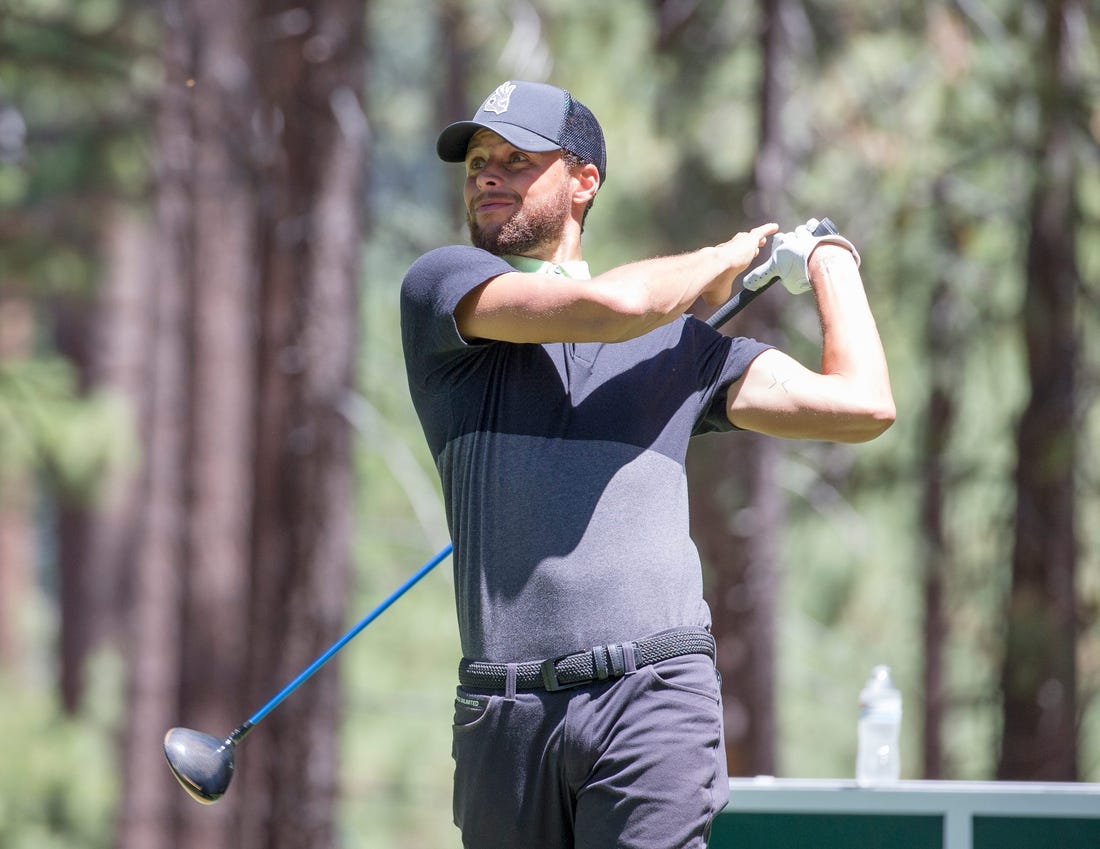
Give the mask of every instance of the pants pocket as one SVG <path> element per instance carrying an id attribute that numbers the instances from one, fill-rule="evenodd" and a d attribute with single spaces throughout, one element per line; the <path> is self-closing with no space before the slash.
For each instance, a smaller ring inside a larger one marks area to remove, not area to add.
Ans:
<path id="1" fill-rule="evenodd" d="M 454 704 L 453 727 L 455 731 L 468 730 L 483 720 L 486 716 L 496 696 L 471 693 L 458 687 Z"/>

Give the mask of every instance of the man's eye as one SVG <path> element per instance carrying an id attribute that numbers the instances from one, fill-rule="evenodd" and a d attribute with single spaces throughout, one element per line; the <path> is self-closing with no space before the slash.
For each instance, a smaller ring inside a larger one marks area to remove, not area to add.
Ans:
<path id="1" fill-rule="evenodd" d="M 484 166 L 484 160 L 478 158 L 474 158 L 469 161 L 467 165 L 467 169 L 471 171 L 476 170 Z"/>

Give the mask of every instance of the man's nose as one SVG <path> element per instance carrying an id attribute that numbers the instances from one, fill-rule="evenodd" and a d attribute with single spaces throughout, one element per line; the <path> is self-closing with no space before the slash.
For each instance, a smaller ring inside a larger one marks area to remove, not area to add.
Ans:
<path id="1" fill-rule="evenodd" d="M 477 185 L 482 188 L 487 187 L 491 187 L 500 185 L 501 181 L 499 170 L 493 165 L 487 163 L 477 174 Z"/>

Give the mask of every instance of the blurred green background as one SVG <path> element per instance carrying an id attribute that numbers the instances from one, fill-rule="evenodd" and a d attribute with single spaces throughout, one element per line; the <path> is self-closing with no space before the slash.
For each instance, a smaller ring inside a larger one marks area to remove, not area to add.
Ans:
<path id="1" fill-rule="evenodd" d="M 780 544 L 775 658 L 777 775 L 850 778 L 854 767 L 857 694 L 872 665 L 889 662 L 905 697 L 903 777 L 925 777 L 929 627 L 941 637 L 940 778 L 995 778 L 1005 731 L 1004 692 L 1018 535 L 1020 420 L 1036 389 L 1027 368 L 1044 326 L 1063 342 L 1060 370 L 1075 377 L 1062 446 L 1073 459 L 1060 473 L 1072 495 L 1071 556 L 1043 555 L 1051 582 L 1070 580 L 1069 607 L 1057 596 L 1074 668 L 1036 673 L 1055 688 L 1072 687 L 1075 773 L 1031 777 L 1100 781 L 1100 532 L 1100 420 L 1095 405 L 1100 367 L 1100 79 L 1096 8 L 1091 2 L 725 2 L 373 0 L 361 4 L 366 161 L 354 391 L 345 412 L 352 429 L 351 577 L 343 616 L 349 626 L 448 542 L 438 482 L 409 401 L 400 352 L 397 290 L 408 263 L 434 245 L 464 241 L 459 169 L 436 161 L 433 142 L 442 123 L 466 115 L 504 78 L 544 79 L 570 89 L 600 117 L 609 143 L 609 176 L 585 230 L 585 255 L 596 272 L 636 258 L 712 244 L 774 209 L 787 229 L 811 215 L 830 215 L 855 242 L 891 367 L 899 420 L 884 437 L 863 447 L 786 444 L 773 471 L 787 506 Z M 65 328 L 94 308 L 111 264 L 109 218 L 156 208 L 157 114 L 166 92 L 165 20 L 209 13 L 210 3 L 124 0 L 0 0 L 0 310 L 0 494 L 4 500 L 0 629 L 0 844 L 7 849 L 115 846 L 126 784 L 121 741 L 128 735 L 131 659 L 110 644 L 87 659 L 78 703 L 66 704 L 60 691 L 64 545 L 58 540 L 71 504 L 95 501 L 112 472 L 143 469 L 145 451 L 126 400 L 87 379 L 65 341 Z M 444 564 L 341 654 L 334 846 L 391 847 L 459 846 L 450 818 L 450 717 L 458 649 L 449 564 Z M 779 118 L 787 165 L 778 196 L 760 199 L 761 84 L 770 73 L 783 79 Z M 783 347 L 813 365 L 819 339 L 813 306 L 773 290 Z M 248 14 L 295 32 L 305 3 L 255 3 Z M 942 561 L 940 620 L 928 623 L 928 556 Z M 211 813 L 185 799 L 159 820 L 178 830 Z M 283 685 L 270 675 L 252 682 L 240 719 Z M 930 540 L 926 498 L 931 478 L 939 483 L 940 540 Z M 764 21 L 784 26 L 783 55 L 766 64 Z M 282 739 L 256 732 L 239 758 Z M 937 391 L 950 400 L 949 420 L 933 402 Z M 1069 297 L 1068 326 L 1052 310 Z"/>

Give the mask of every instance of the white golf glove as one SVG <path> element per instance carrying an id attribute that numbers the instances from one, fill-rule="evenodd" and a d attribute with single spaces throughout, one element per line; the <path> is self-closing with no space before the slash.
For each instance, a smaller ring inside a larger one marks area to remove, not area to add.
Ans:
<path id="1" fill-rule="evenodd" d="M 819 226 L 818 219 L 810 218 L 805 225 L 799 225 L 793 232 L 776 234 L 773 238 L 771 255 L 765 262 L 748 272 L 743 279 L 743 287 L 754 292 L 778 278 L 791 294 L 800 294 L 810 290 L 808 260 L 814 249 L 821 244 L 835 244 L 846 248 L 852 252 L 858 268 L 860 261 L 859 253 L 851 242 L 838 234 L 814 235 L 813 230 Z"/>

